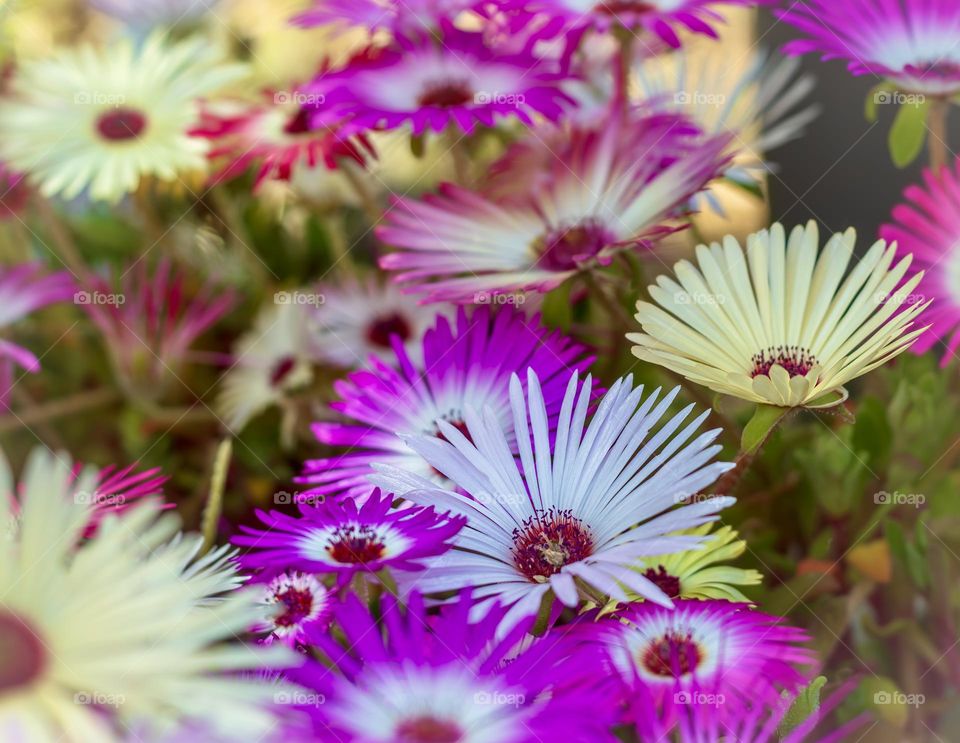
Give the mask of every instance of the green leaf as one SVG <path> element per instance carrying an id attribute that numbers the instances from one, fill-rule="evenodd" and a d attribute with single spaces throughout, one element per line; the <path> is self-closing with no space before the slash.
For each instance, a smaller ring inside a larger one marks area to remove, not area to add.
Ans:
<path id="1" fill-rule="evenodd" d="M 921 103 L 906 103 L 900 106 L 890 132 L 888 141 L 891 157 L 895 166 L 899 168 L 903 168 L 911 164 L 921 152 L 926 136 L 927 129 L 926 124 L 929 104 L 925 101 Z"/>
<path id="2" fill-rule="evenodd" d="M 571 287 L 573 282 L 567 281 L 545 295 L 542 302 L 541 311 L 544 323 L 548 326 L 568 331 L 572 321 Z"/>
<path id="3" fill-rule="evenodd" d="M 890 95 L 895 89 L 893 85 L 887 82 L 883 82 L 870 89 L 865 100 L 865 116 L 868 122 L 873 123 L 877 117 L 877 104 L 890 103 Z"/>
<path id="4" fill-rule="evenodd" d="M 756 454 L 779 423 L 792 409 L 768 405 L 758 404 L 753 416 L 744 429 L 741 438 L 741 454 L 752 455 Z"/>
<path id="5" fill-rule="evenodd" d="M 874 397 L 867 397 L 859 405 L 857 411 L 857 420 L 853 427 L 852 442 L 854 450 L 858 452 L 868 452 L 870 463 L 875 469 L 883 469 L 888 461 L 893 441 L 893 432 L 888 419 L 884 403 Z"/>
<path id="6" fill-rule="evenodd" d="M 864 679 L 859 686 L 865 704 L 872 707 L 878 717 L 900 729 L 906 725 L 909 714 L 905 696 L 893 680 L 885 677 L 873 676 Z"/>
<path id="7" fill-rule="evenodd" d="M 781 738 L 785 737 L 813 715 L 818 712 L 820 705 L 820 693 L 827 680 L 825 676 L 818 676 L 799 692 L 779 725 L 778 731 Z"/>

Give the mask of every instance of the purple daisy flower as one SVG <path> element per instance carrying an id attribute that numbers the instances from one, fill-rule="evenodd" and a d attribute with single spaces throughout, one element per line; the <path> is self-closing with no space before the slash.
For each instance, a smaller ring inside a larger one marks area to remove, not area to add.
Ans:
<path id="1" fill-rule="evenodd" d="M 914 294 L 904 298 L 910 302 L 921 302 L 932 297 L 936 300 L 925 310 L 924 319 L 930 326 L 911 347 L 911 352 L 923 354 L 940 341 L 945 347 L 940 366 L 946 366 L 953 357 L 960 343 L 960 219 L 960 158 L 952 168 L 946 166 L 937 173 L 930 170 L 923 171 L 924 185 L 911 185 L 903 192 L 907 203 L 898 205 L 893 209 L 893 223 L 880 227 L 880 238 L 889 242 L 897 241 L 898 256 L 913 255 L 914 265 L 925 271 Z"/>
<path id="2" fill-rule="evenodd" d="M 310 485 L 310 493 L 364 497 L 374 489 L 368 480 L 374 463 L 390 464 L 450 488 L 452 484 L 403 441 L 400 437 L 423 434 L 439 435 L 438 420 L 442 420 L 462 430 L 466 406 L 490 407 L 505 432 L 510 431 L 509 381 L 511 374 L 532 369 L 538 373 L 546 402 L 548 420 L 555 421 L 566 382 L 572 370 L 584 370 L 594 361 L 583 346 L 542 326 L 538 315 L 530 318 L 516 308 L 505 306 L 496 311 L 485 305 L 470 312 L 460 307 L 454 325 L 444 316 L 423 337 L 423 365 L 414 364 L 398 340 L 394 345 L 396 363 L 391 365 L 372 358 L 369 368 L 355 372 L 335 386 L 340 399 L 330 406 L 350 421 L 314 423 L 314 433 L 323 444 L 351 447 L 347 454 L 307 461 L 298 482 Z"/>
<path id="3" fill-rule="evenodd" d="M 960 92 L 960 7 L 955 0 L 847 0 L 838 3 L 834 0 L 805 0 L 777 13 L 780 18 L 805 33 L 808 37 L 789 42 L 783 49 L 790 54 L 820 53 L 823 60 L 846 59 L 848 68 L 855 75 L 872 74 L 882 76 L 904 90 L 936 96 L 949 96 Z"/>
<path id="4" fill-rule="evenodd" d="M 546 740 L 616 741 L 609 731 L 610 706 L 588 686 L 577 683 L 584 675 L 584 668 L 572 662 L 564 643 L 553 642 L 551 637 L 517 647 L 532 623 L 532 617 L 504 636 L 498 633 L 502 612 L 494 612 L 479 621 L 470 617 L 471 604 L 468 595 L 436 616 L 428 615 L 421 596 L 412 594 L 405 612 L 392 596 L 385 596 L 380 624 L 353 594 L 336 614 L 348 645 L 342 646 L 329 635 L 316 638 L 316 644 L 331 659 L 330 667 L 315 664 L 290 672 L 291 680 L 322 693 L 325 702 L 311 710 L 318 730 L 342 743 L 415 743 L 419 741 L 456 741 L 460 743 L 539 743 Z"/>
<path id="5" fill-rule="evenodd" d="M 452 539 L 465 523 L 462 518 L 438 513 L 432 508 L 392 509 L 393 496 L 375 491 L 362 506 L 349 499 L 339 501 L 327 500 L 316 504 L 298 503 L 299 518 L 276 511 L 257 511 L 257 517 L 268 528 L 261 530 L 241 526 L 246 535 L 233 537 L 233 543 L 253 549 L 241 557 L 241 564 L 247 569 L 290 569 L 319 574 L 332 573 L 337 575 L 341 583 L 347 583 L 357 572 L 375 573 L 384 568 L 414 571 L 420 569 L 427 558 L 441 554 L 450 548 Z"/>
<path id="6" fill-rule="evenodd" d="M 263 587 L 262 603 L 270 610 L 270 617 L 252 629 L 257 633 L 267 633 L 261 642 L 268 645 L 278 640 L 292 646 L 305 642 L 310 634 L 324 631 L 332 618 L 335 601 L 334 591 L 327 587 L 314 576 L 296 571 L 282 572 Z"/>
<path id="7" fill-rule="evenodd" d="M 381 240 L 399 249 L 381 258 L 381 267 L 397 272 L 396 278 L 431 301 L 476 302 L 478 296 L 528 290 L 547 292 L 581 271 L 610 263 L 617 252 L 650 245 L 657 237 L 672 231 L 664 223 L 684 210 L 691 198 L 727 167 L 728 136 L 706 137 L 683 117 L 643 112 L 624 122 L 622 112 L 612 111 L 600 129 L 575 129 L 555 138 L 532 138 L 528 147 L 514 147 L 492 168 L 498 184 L 509 180 L 525 191 L 511 197 L 444 184 L 438 193 L 419 200 L 397 199 L 377 233 Z"/>
<path id="8" fill-rule="evenodd" d="M 570 630 L 574 636 L 583 630 L 586 644 L 599 643 L 607 647 L 609 667 L 602 672 L 608 675 L 622 702 L 626 719 L 631 722 L 643 721 L 652 706 L 667 721 L 675 719 L 678 708 L 694 703 L 697 695 L 710 695 L 722 713 L 734 713 L 750 703 L 775 706 L 783 692 L 796 692 L 808 678 L 797 668 L 813 664 L 814 653 L 801 645 L 810 639 L 804 631 L 785 624 L 781 618 L 755 611 L 749 605 L 718 600 L 677 600 L 670 609 L 648 601 L 632 604 L 617 612 L 616 616 L 595 622 L 588 618 Z"/>
<path id="9" fill-rule="evenodd" d="M 526 391 L 516 376 L 511 380 L 510 397 L 518 458 L 511 449 L 499 418 L 488 408 L 481 417 L 468 407 L 465 418 L 467 435 L 445 422 L 439 423 L 443 437 L 419 437 L 409 440 L 412 447 L 465 492 L 441 490 L 422 477 L 380 464 L 376 482 L 411 501 L 464 515 L 468 523 L 442 561 L 430 560 L 424 573 L 400 577 L 406 585 L 431 594 L 477 586 L 479 614 L 496 602 L 511 607 L 504 621 L 516 621 L 554 597 L 569 608 L 580 604 L 582 585 L 619 601 L 629 601 L 628 592 L 670 607 L 671 599 L 653 582 L 635 569 L 643 557 L 692 549 L 704 543 L 701 537 L 674 533 L 715 520 L 719 511 L 736 501 L 729 497 L 704 497 L 689 505 L 674 506 L 705 488 L 734 465 L 710 461 L 722 448 L 713 443 L 720 430 L 696 434 L 708 411 L 684 425 L 693 408 L 691 404 L 656 428 L 679 392 L 679 387 L 661 398 L 659 389 L 643 399 L 643 387 L 633 388 L 631 376 L 617 380 L 601 401 L 588 424 L 586 420 L 591 401 L 591 378 L 580 384 L 577 373 L 570 376 L 554 438 L 549 432 L 544 395 L 533 370 L 529 371 Z"/>
<path id="10" fill-rule="evenodd" d="M 680 27 L 715 38 L 717 34 L 712 25 L 722 23 L 724 19 L 714 8 L 721 5 L 756 5 L 758 0 L 508 0 L 505 6 L 546 14 L 564 19 L 570 28 L 593 28 L 603 31 L 609 30 L 612 26 L 624 26 L 630 29 L 641 29 L 658 37 L 673 47 L 680 47 L 680 40 L 676 30 Z"/>
<path id="11" fill-rule="evenodd" d="M 312 115 L 311 124 L 314 128 L 336 126 L 343 137 L 376 129 L 393 129 L 409 123 L 415 136 L 429 130 L 440 132 L 452 123 L 468 134 L 479 124 L 492 127 L 498 118 L 514 117 L 529 125 L 536 115 L 555 122 L 572 100 L 558 85 L 566 76 L 558 63 L 534 56 L 530 49 L 538 37 L 533 34 L 524 50 L 506 52 L 491 46 L 484 33 L 461 31 L 444 22 L 439 39 L 431 34 L 398 35 L 390 48 L 368 50 L 355 57 L 344 69 L 322 74 L 305 88 L 306 93 L 318 96 L 321 101 Z"/>

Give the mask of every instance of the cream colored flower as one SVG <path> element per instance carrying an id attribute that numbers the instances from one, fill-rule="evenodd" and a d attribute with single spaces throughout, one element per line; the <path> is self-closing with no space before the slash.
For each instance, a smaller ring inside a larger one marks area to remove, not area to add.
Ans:
<path id="1" fill-rule="evenodd" d="M 636 317 L 644 332 L 627 334 L 637 358 L 664 366 L 718 392 L 769 405 L 819 407 L 840 403 L 846 398 L 845 384 L 879 366 L 908 347 L 925 328 L 913 328 L 913 320 L 930 303 L 913 293 L 923 274 L 916 274 L 901 285 L 913 257 L 908 255 L 892 266 L 897 247 L 878 240 L 848 274 L 847 269 L 854 251 L 856 235 L 853 229 L 833 235 L 821 252 L 815 223 L 794 227 L 788 239 L 780 223 L 748 237 L 746 252 L 731 235 L 720 244 L 698 245 L 695 264 L 685 260 L 674 265 L 675 278 L 663 274 L 649 290 L 654 303 L 638 301 Z"/>

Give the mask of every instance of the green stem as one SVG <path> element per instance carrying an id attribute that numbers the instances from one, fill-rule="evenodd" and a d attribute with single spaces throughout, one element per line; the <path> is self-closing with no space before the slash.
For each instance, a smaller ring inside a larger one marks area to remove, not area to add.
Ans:
<path id="1" fill-rule="evenodd" d="M 949 103 L 945 98 L 933 98 L 928 111 L 928 150 L 930 166 L 934 171 L 938 171 L 947 164 L 949 149 L 947 127 L 947 121 L 949 110 Z"/>
<path id="2" fill-rule="evenodd" d="M 206 554 L 215 542 L 218 529 L 218 524 L 223 508 L 223 499 L 230 460 L 232 452 L 232 438 L 226 438 L 219 444 L 215 455 L 207 501 L 202 518 L 202 531 L 204 538 L 202 553 Z"/>

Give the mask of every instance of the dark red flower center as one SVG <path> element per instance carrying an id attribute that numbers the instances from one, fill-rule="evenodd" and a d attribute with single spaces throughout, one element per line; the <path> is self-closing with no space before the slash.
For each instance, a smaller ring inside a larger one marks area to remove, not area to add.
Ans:
<path id="1" fill-rule="evenodd" d="M 417 103 L 423 107 L 433 107 L 446 108 L 464 105 L 473 101 L 475 93 L 465 80 L 446 80 L 428 83 L 418 98 Z"/>
<path id="2" fill-rule="evenodd" d="M 395 739 L 400 743 L 456 743 L 462 740 L 463 734 L 458 726 L 454 723 L 427 715 L 402 721 L 395 729 Z"/>
<path id="3" fill-rule="evenodd" d="M 47 662 L 46 652 L 40 640 L 25 621 L 15 614 L 0 610 L 0 684 L 0 696 L 9 691 L 15 690 L 28 685 L 40 676 Z"/>
<path id="4" fill-rule="evenodd" d="M 296 364 L 295 358 L 291 356 L 287 356 L 280 359 L 274 366 L 270 375 L 270 384 L 274 387 L 278 387 L 282 385 L 284 381 L 293 370 Z"/>
<path id="5" fill-rule="evenodd" d="M 288 627 L 296 625 L 309 616 L 313 608 L 314 597 L 310 591 L 290 587 L 275 595 L 275 600 L 284 606 L 284 610 L 274 621 L 277 626 Z"/>
<path id="6" fill-rule="evenodd" d="M 97 130 L 103 138 L 112 141 L 122 141 L 137 138 L 145 129 L 147 125 L 147 118 L 143 113 L 135 109 L 123 107 L 118 107 L 100 115 L 96 122 Z"/>
<path id="7" fill-rule="evenodd" d="M 469 433 L 466 423 L 462 419 L 447 420 L 447 422 L 455 428 L 467 438 L 472 444 L 472 439 Z M 438 426 L 435 435 L 443 441 L 448 441 L 448 440 L 441 431 L 440 431 Z"/>
<path id="8" fill-rule="evenodd" d="M 657 9 L 652 3 L 641 0 L 606 0 L 596 4 L 593 9 L 597 12 L 615 16 L 626 14 L 638 14 L 647 13 Z"/>
<path id="9" fill-rule="evenodd" d="M 383 540 L 372 527 L 364 525 L 346 525 L 336 530 L 326 548 L 327 552 L 336 562 L 350 564 L 364 564 L 378 560 L 383 556 L 386 547 Z"/>
<path id="10" fill-rule="evenodd" d="M 601 250 L 614 241 L 613 235 L 594 220 L 588 220 L 572 226 L 556 229 L 543 236 L 540 241 L 538 265 L 550 270 L 563 271 L 575 269 L 598 254 Z"/>
<path id="11" fill-rule="evenodd" d="M 514 544 L 513 551 L 514 562 L 518 570 L 531 580 L 544 579 L 559 572 L 566 565 L 584 559 L 592 554 L 594 545 L 591 535 L 579 519 L 573 517 L 571 511 L 557 511 L 550 509 L 525 520 L 521 529 L 515 529 L 513 533 Z"/>
<path id="12" fill-rule="evenodd" d="M 654 568 L 648 568 L 643 575 L 652 582 L 666 594 L 671 599 L 680 597 L 681 589 L 680 579 L 668 573 L 664 567 L 661 565 Z"/>
<path id="13" fill-rule="evenodd" d="M 797 346 L 778 346 L 754 355 L 752 359 L 754 366 L 750 377 L 767 376 L 774 365 L 778 365 L 785 369 L 791 377 L 798 376 L 805 376 L 819 361 L 807 350 Z"/>
<path id="14" fill-rule="evenodd" d="M 308 133 L 312 131 L 310 124 L 310 117 L 311 111 L 302 106 L 287 122 L 284 127 L 284 133 L 291 135 L 296 135 Z"/>
<path id="15" fill-rule="evenodd" d="M 654 675 L 666 677 L 680 678 L 695 671 L 702 658 L 699 647 L 691 638 L 689 633 L 683 634 L 670 632 L 647 646 L 643 652 L 641 661 L 645 669 Z"/>
<path id="16" fill-rule="evenodd" d="M 406 319 L 399 313 L 377 317 L 368 325 L 366 336 L 369 343 L 378 347 L 391 348 L 391 337 L 396 334 L 403 343 L 412 336 L 412 328 Z"/>

